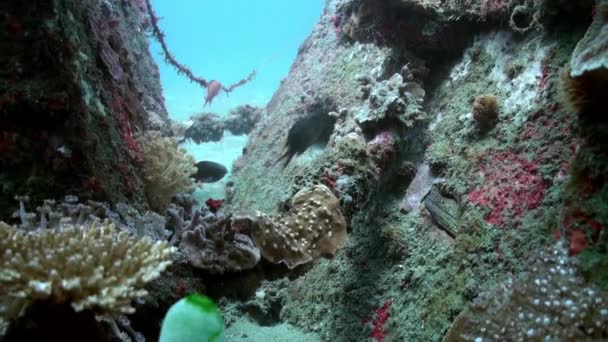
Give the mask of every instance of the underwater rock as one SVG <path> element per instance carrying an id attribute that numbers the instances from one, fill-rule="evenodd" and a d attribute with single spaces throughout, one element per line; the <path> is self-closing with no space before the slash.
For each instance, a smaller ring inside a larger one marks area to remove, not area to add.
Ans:
<path id="1" fill-rule="evenodd" d="M 202 113 L 192 117 L 193 124 L 185 130 L 184 139 L 191 139 L 198 144 L 213 141 L 220 141 L 223 136 L 225 125 L 222 119 L 217 114 L 211 113 Z"/>
<path id="2" fill-rule="evenodd" d="M 608 88 L 608 1 L 602 0 L 597 3 L 595 18 L 584 36 L 578 43 L 572 54 L 569 67 L 562 75 L 562 90 L 567 103 L 577 112 L 582 120 L 589 122 L 605 122 L 607 118 L 604 114 L 606 106 L 604 97 Z"/>
<path id="3" fill-rule="evenodd" d="M 428 194 L 432 187 L 432 185 L 444 181 L 440 178 L 436 178 L 432 176 L 430 167 L 427 163 L 422 163 L 417 168 L 416 174 L 414 178 L 407 188 L 405 196 L 401 206 L 401 210 L 408 213 L 418 208 L 426 195 Z"/>
<path id="4" fill-rule="evenodd" d="M 224 127 L 234 135 L 249 134 L 261 119 L 264 113 L 264 109 L 259 107 L 248 105 L 241 105 L 229 111 L 228 116 L 224 120 Z"/>
<path id="5" fill-rule="evenodd" d="M 202 113 L 192 117 L 193 123 L 185 130 L 183 140 L 187 139 L 191 139 L 198 144 L 206 142 L 221 140 L 226 130 L 235 135 L 249 134 L 262 117 L 264 112 L 262 108 L 249 105 L 242 105 L 230 110 L 227 117 L 223 118 L 216 114 L 212 113 Z"/>
<path id="6" fill-rule="evenodd" d="M 383 121 L 392 120 L 396 121 L 405 127 L 409 127 L 413 126 L 415 121 L 424 117 L 424 113 L 421 106 L 424 99 L 425 93 L 424 89 L 416 82 L 405 81 L 403 76 L 399 73 L 395 73 L 389 79 L 378 82 L 364 84 L 361 89 L 363 95 L 364 103 L 359 107 L 354 109 L 354 117 L 357 123 L 366 131 L 372 129 Z"/>

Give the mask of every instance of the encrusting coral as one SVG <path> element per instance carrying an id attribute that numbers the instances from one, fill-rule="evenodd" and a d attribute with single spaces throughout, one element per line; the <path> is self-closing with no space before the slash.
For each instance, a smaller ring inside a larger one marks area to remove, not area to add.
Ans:
<path id="1" fill-rule="evenodd" d="M 346 239 L 347 229 L 346 221 L 340 210 L 339 201 L 332 193 L 330 189 L 323 185 L 316 185 L 312 187 L 303 189 L 294 195 L 291 202 L 291 208 L 287 214 L 270 216 L 259 212 L 254 215 L 243 215 L 233 218 L 233 226 L 250 233 L 252 239 L 260 250 L 264 258 L 274 263 L 283 263 L 290 268 L 309 262 L 320 256 L 333 256 L 338 249 L 344 245 Z"/>
<path id="2" fill-rule="evenodd" d="M 517 279 L 513 279 L 489 292 L 482 293 L 471 306 L 457 317 L 445 338 L 444 342 L 463 341 L 577 341 L 604 340 L 608 334 L 608 296 L 595 287 L 588 284 L 579 273 L 576 259 L 568 257 L 567 249 L 560 244 L 540 253 L 530 272 Z"/>
<path id="3" fill-rule="evenodd" d="M 172 245 L 179 246 L 179 250 L 183 252 L 192 266 L 214 273 L 237 272 L 253 268 L 263 258 L 274 263 L 284 263 L 290 268 L 309 262 L 321 256 L 333 256 L 338 248 L 344 245 L 346 238 L 346 222 L 340 210 L 339 201 L 325 185 L 316 185 L 299 191 L 291 200 L 291 208 L 287 214 L 267 215 L 260 212 L 253 214 L 242 213 L 225 216 L 220 213 L 202 215 L 200 210 L 186 210 L 177 206 L 171 206 L 168 210 L 174 234 L 170 241 Z"/>
<path id="4" fill-rule="evenodd" d="M 194 181 L 190 176 L 196 172 L 195 162 L 192 156 L 188 155 L 185 150 L 179 148 L 175 139 L 167 137 L 162 137 L 160 132 L 156 131 L 150 131 L 138 138 L 144 158 L 144 176 L 145 192 L 149 203 L 152 208 L 156 210 L 161 211 L 167 208 L 172 197 L 180 193 L 189 193 L 193 191 L 195 186 Z"/>

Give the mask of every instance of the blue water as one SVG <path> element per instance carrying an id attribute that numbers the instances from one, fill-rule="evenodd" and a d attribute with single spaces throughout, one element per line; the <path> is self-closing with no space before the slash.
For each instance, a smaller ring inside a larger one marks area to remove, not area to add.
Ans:
<path id="1" fill-rule="evenodd" d="M 165 62 L 158 42 L 151 40 L 152 53 L 159 67 L 165 98 L 165 103 L 171 119 L 185 122 L 193 114 L 208 110 L 224 116 L 232 108 L 244 104 L 263 106 L 268 102 L 289 70 L 299 47 L 309 34 L 322 12 L 324 0 L 226 0 L 222 1 L 194 0 L 167 1 L 152 0 L 156 13 L 161 18 L 160 25 L 166 36 L 166 42 L 179 62 L 186 65 L 197 75 L 209 80 L 215 79 L 227 86 L 247 76 L 254 69 L 258 72 L 251 82 L 235 89 L 231 94 L 220 93 L 208 107 L 203 108 L 206 90 L 191 82 Z M 228 132 L 221 141 L 199 144 L 188 142 L 182 145 L 197 161 L 208 160 L 220 163 L 229 169 L 247 143 L 247 136 L 232 136 Z M 229 178 L 229 172 L 221 181 L 205 185 L 194 193 L 201 203 L 207 198 L 223 198 L 225 184 Z"/>
<path id="2" fill-rule="evenodd" d="M 324 0 L 226 0 L 220 1 L 198 0 L 161 1 L 153 0 L 152 4 L 161 20 L 160 25 L 166 36 L 167 43 L 178 60 L 190 67 L 195 74 L 209 80 L 216 79 L 225 85 L 229 85 L 247 76 L 253 69 L 257 69 L 257 77 L 251 82 L 236 89 L 231 94 L 220 93 L 205 110 L 224 115 L 232 108 L 241 104 L 266 105 L 289 70 L 299 46 L 308 35 L 322 11 Z M 161 80 L 169 114 L 172 119 L 183 121 L 188 119 L 192 114 L 203 110 L 205 90 L 176 73 L 174 69 L 165 63 L 158 44 L 152 40 L 152 52 L 160 68 Z"/>

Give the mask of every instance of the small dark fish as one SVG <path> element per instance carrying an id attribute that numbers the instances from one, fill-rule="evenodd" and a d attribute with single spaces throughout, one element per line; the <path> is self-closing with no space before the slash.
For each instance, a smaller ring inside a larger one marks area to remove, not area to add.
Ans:
<path id="1" fill-rule="evenodd" d="M 284 167 L 289 164 L 289 163 L 293 157 L 306 151 L 311 145 L 319 143 L 326 143 L 331 135 L 336 119 L 324 113 L 316 113 L 299 119 L 291 128 L 288 134 L 286 145 L 287 150 L 275 163 L 285 159 L 283 166 Z"/>
<path id="2" fill-rule="evenodd" d="M 205 183 L 211 183 L 216 182 L 222 179 L 228 171 L 227 168 L 220 164 L 210 161 L 201 161 L 195 164 L 197 168 L 197 172 L 191 176 L 191 177 L 200 182 Z"/>

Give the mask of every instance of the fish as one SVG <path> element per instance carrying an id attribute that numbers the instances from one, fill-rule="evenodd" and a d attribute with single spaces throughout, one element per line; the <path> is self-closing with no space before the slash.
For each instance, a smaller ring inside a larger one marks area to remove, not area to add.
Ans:
<path id="1" fill-rule="evenodd" d="M 283 168 L 287 166 L 293 157 L 306 151 L 310 146 L 314 144 L 327 142 L 333 130 L 336 118 L 330 116 L 325 113 L 318 112 L 299 119 L 290 129 L 285 146 L 286 152 L 277 159 L 275 164 L 282 160 L 285 160 Z"/>
<path id="2" fill-rule="evenodd" d="M 226 167 L 218 163 L 210 161 L 201 161 L 195 164 L 197 172 L 190 176 L 197 181 L 203 183 L 211 183 L 216 182 L 220 180 L 225 176 L 228 171 Z"/>
<path id="3" fill-rule="evenodd" d="M 206 93 L 204 108 L 207 104 L 211 104 L 211 103 L 215 96 L 217 96 L 222 87 L 220 82 L 219 82 L 215 80 L 211 80 L 207 86 L 207 95 Z"/>

